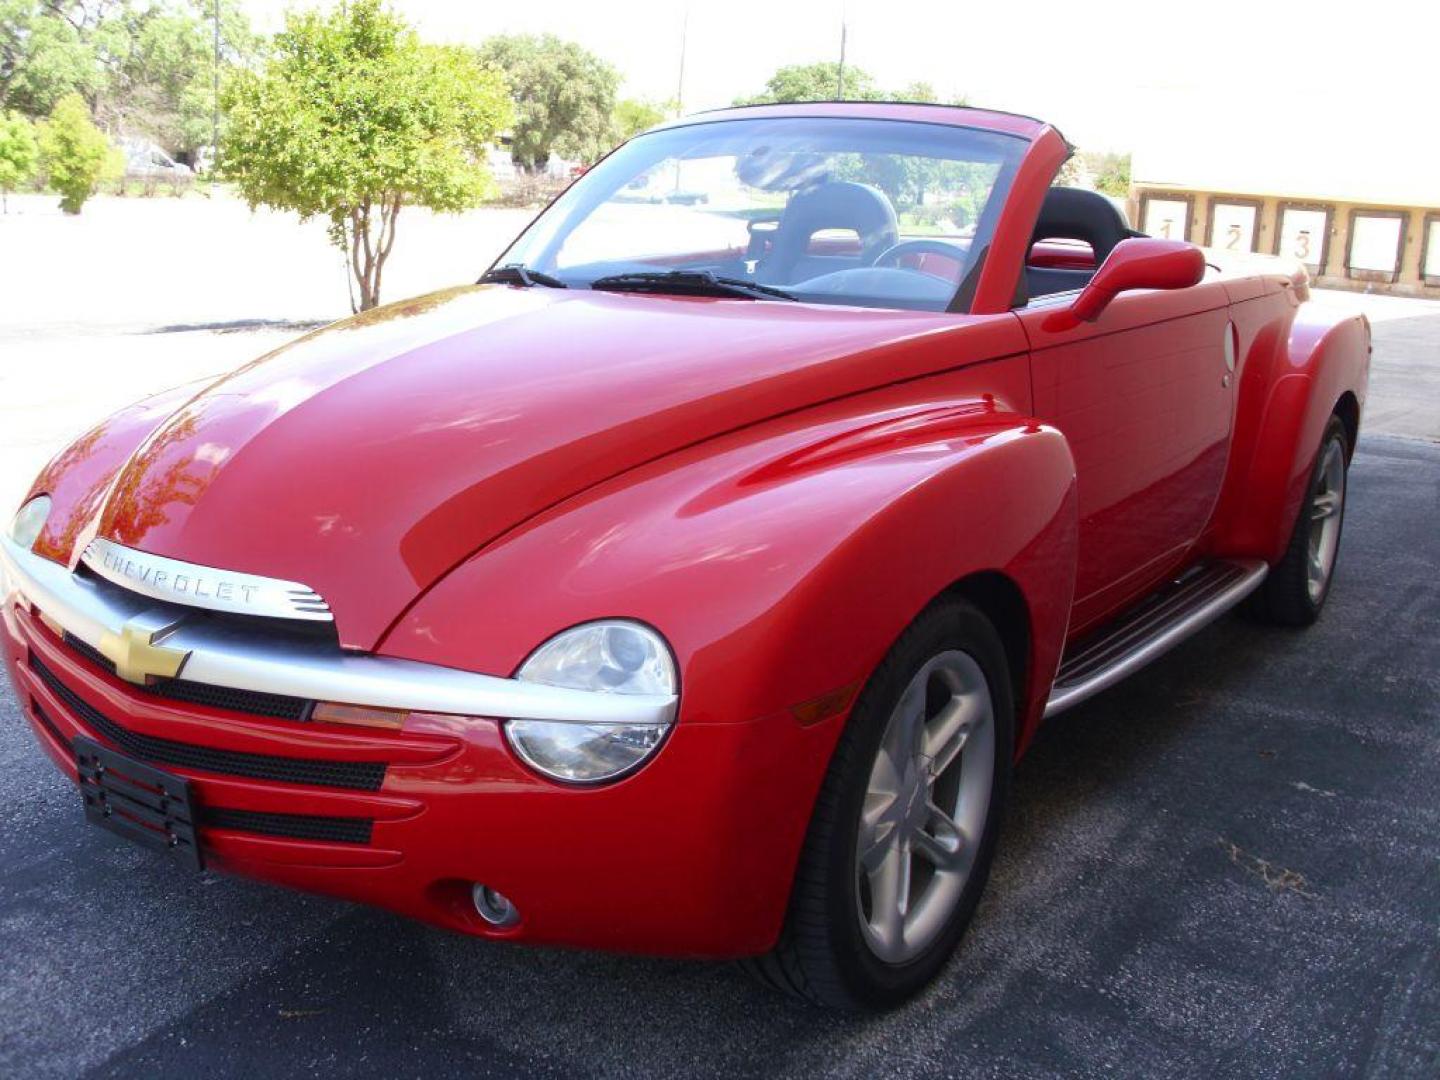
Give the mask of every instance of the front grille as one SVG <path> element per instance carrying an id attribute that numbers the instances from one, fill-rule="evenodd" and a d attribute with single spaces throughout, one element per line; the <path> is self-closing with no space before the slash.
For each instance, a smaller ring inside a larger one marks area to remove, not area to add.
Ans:
<path id="1" fill-rule="evenodd" d="M 264 812 L 234 809 L 215 808 L 201 810 L 200 823 L 203 827 L 241 831 L 287 838 L 359 844 L 368 844 L 371 839 L 373 819 Z"/>
<path id="2" fill-rule="evenodd" d="M 32 650 L 29 659 L 30 667 L 40 680 L 66 704 L 80 721 L 112 743 L 123 752 L 142 761 L 179 766 L 220 774 L 306 785 L 373 791 L 380 789 L 387 767 L 385 762 L 342 762 L 259 754 L 207 747 L 131 732 L 86 702 L 60 680 Z"/>
<path id="3" fill-rule="evenodd" d="M 49 735 L 57 742 L 68 750 L 71 748 L 71 743 L 58 728 L 44 710 L 39 701 L 31 698 L 31 710 L 36 719 Z"/>
<path id="4" fill-rule="evenodd" d="M 361 844 L 370 844 L 374 819 L 255 811 L 224 808 L 202 808 L 200 812 L 200 824 L 204 827 L 237 831 L 295 839 Z M 31 711 L 40 724 L 59 744 L 69 749 L 71 744 L 50 718 L 39 701 L 31 698 Z"/>
<path id="5" fill-rule="evenodd" d="M 136 689 L 153 696 L 189 704 L 282 720 L 307 721 L 313 704 L 305 699 L 254 691 L 237 690 L 179 679 L 159 679 Z M 63 638 L 67 646 L 86 660 L 110 674 L 115 675 L 115 664 L 90 645 L 68 631 Z"/>

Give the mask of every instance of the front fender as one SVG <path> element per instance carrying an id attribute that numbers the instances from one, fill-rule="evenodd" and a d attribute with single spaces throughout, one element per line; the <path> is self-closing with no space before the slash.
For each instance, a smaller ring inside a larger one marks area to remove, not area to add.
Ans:
<path id="1" fill-rule="evenodd" d="M 1063 645 L 1073 584 L 1076 531 L 1075 472 L 1068 445 L 1058 432 L 1008 408 L 1000 395 L 973 392 L 981 379 L 964 371 L 917 388 L 898 388 L 731 434 L 618 477 L 529 521 L 465 562 L 404 614 L 380 646 L 385 654 L 499 674 L 511 674 L 542 641 L 575 623 L 621 615 L 659 627 L 676 652 L 683 675 L 681 723 L 735 723 L 786 710 L 861 684 L 901 632 L 925 606 L 961 578 L 984 571 L 1003 573 L 1026 599 L 1031 653 L 1023 714 L 1042 701 Z"/>
<path id="2" fill-rule="evenodd" d="M 1076 524 L 1073 460 L 1062 436 L 1007 407 L 1029 396 L 1024 357 L 809 411 L 716 439 L 619 477 L 534 519 L 465 562 L 402 617 L 380 647 L 387 654 L 508 675 L 544 640 L 574 623 L 615 615 L 642 619 L 665 633 L 682 672 L 679 721 L 669 743 L 647 767 L 616 785 L 572 799 L 564 836 L 576 876 L 648 880 L 658 858 L 683 878 L 685 910 L 712 912 L 731 949 L 761 952 L 776 940 L 815 797 L 856 692 L 901 631 L 930 601 L 968 573 L 993 570 L 1008 576 L 1025 598 L 1031 627 L 1024 730 L 1032 730 L 1060 655 L 1073 588 Z M 611 792 L 647 807 L 627 816 L 621 847 L 600 811 Z M 493 844 L 485 856 L 498 866 L 504 857 Z"/>

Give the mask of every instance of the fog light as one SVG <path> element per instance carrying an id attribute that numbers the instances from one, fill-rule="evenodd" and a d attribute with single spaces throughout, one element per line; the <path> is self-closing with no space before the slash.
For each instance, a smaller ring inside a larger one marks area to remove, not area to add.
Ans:
<path id="1" fill-rule="evenodd" d="M 477 914 L 485 921 L 491 925 L 502 928 L 513 926 L 520 920 L 518 910 L 510 900 L 496 890 L 479 883 L 472 885 L 472 898 Z"/>

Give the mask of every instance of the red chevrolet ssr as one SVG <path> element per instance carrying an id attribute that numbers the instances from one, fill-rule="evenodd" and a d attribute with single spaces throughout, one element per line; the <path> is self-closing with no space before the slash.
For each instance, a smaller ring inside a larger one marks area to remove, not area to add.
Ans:
<path id="1" fill-rule="evenodd" d="M 585 174 L 475 284 L 377 309 L 311 334 L 209 385 L 154 397 L 110 418 L 62 452 L 36 480 L 2 542 L 4 664 L 39 744 L 76 784 L 88 819 L 188 862 L 369 902 L 479 937 L 745 960 L 770 984 L 836 1007 L 884 1008 L 917 991 L 940 970 L 973 915 L 991 863 L 1012 769 L 1043 719 L 1102 691 L 1241 602 L 1254 616 L 1293 627 L 1314 621 L 1330 589 L 1369 366 L 1369 325 L 1312 314 L 1304 270 L 1269 258 L 1213 267 L 1195 246 L 1138 235 L 1105 197 L 1052 185 L 1071 148 L 1054 128 L 1029 118 L 961 107 L 836 103 L 731 109 L 684 119 L 636 137 Z"/>

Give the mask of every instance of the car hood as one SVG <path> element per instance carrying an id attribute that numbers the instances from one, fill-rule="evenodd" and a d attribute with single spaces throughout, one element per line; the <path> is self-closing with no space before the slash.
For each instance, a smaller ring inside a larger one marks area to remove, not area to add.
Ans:
<path id="1" fill-rule="evenodd" d="M 899 380 L 1024 349 L 1016 320 L 755 302 L 482 286 L 447 291 L 370 312 L 309 335 L 212 384 L 160 422 L 121 466 L 91 519 L 98 535 L 132 548 L 197 564 L 304 583 L 329 601 L 343 645 L 371 649 L 415 597 L 496 536 L 579 491 L 681 447 L 805 406 Z"/>

